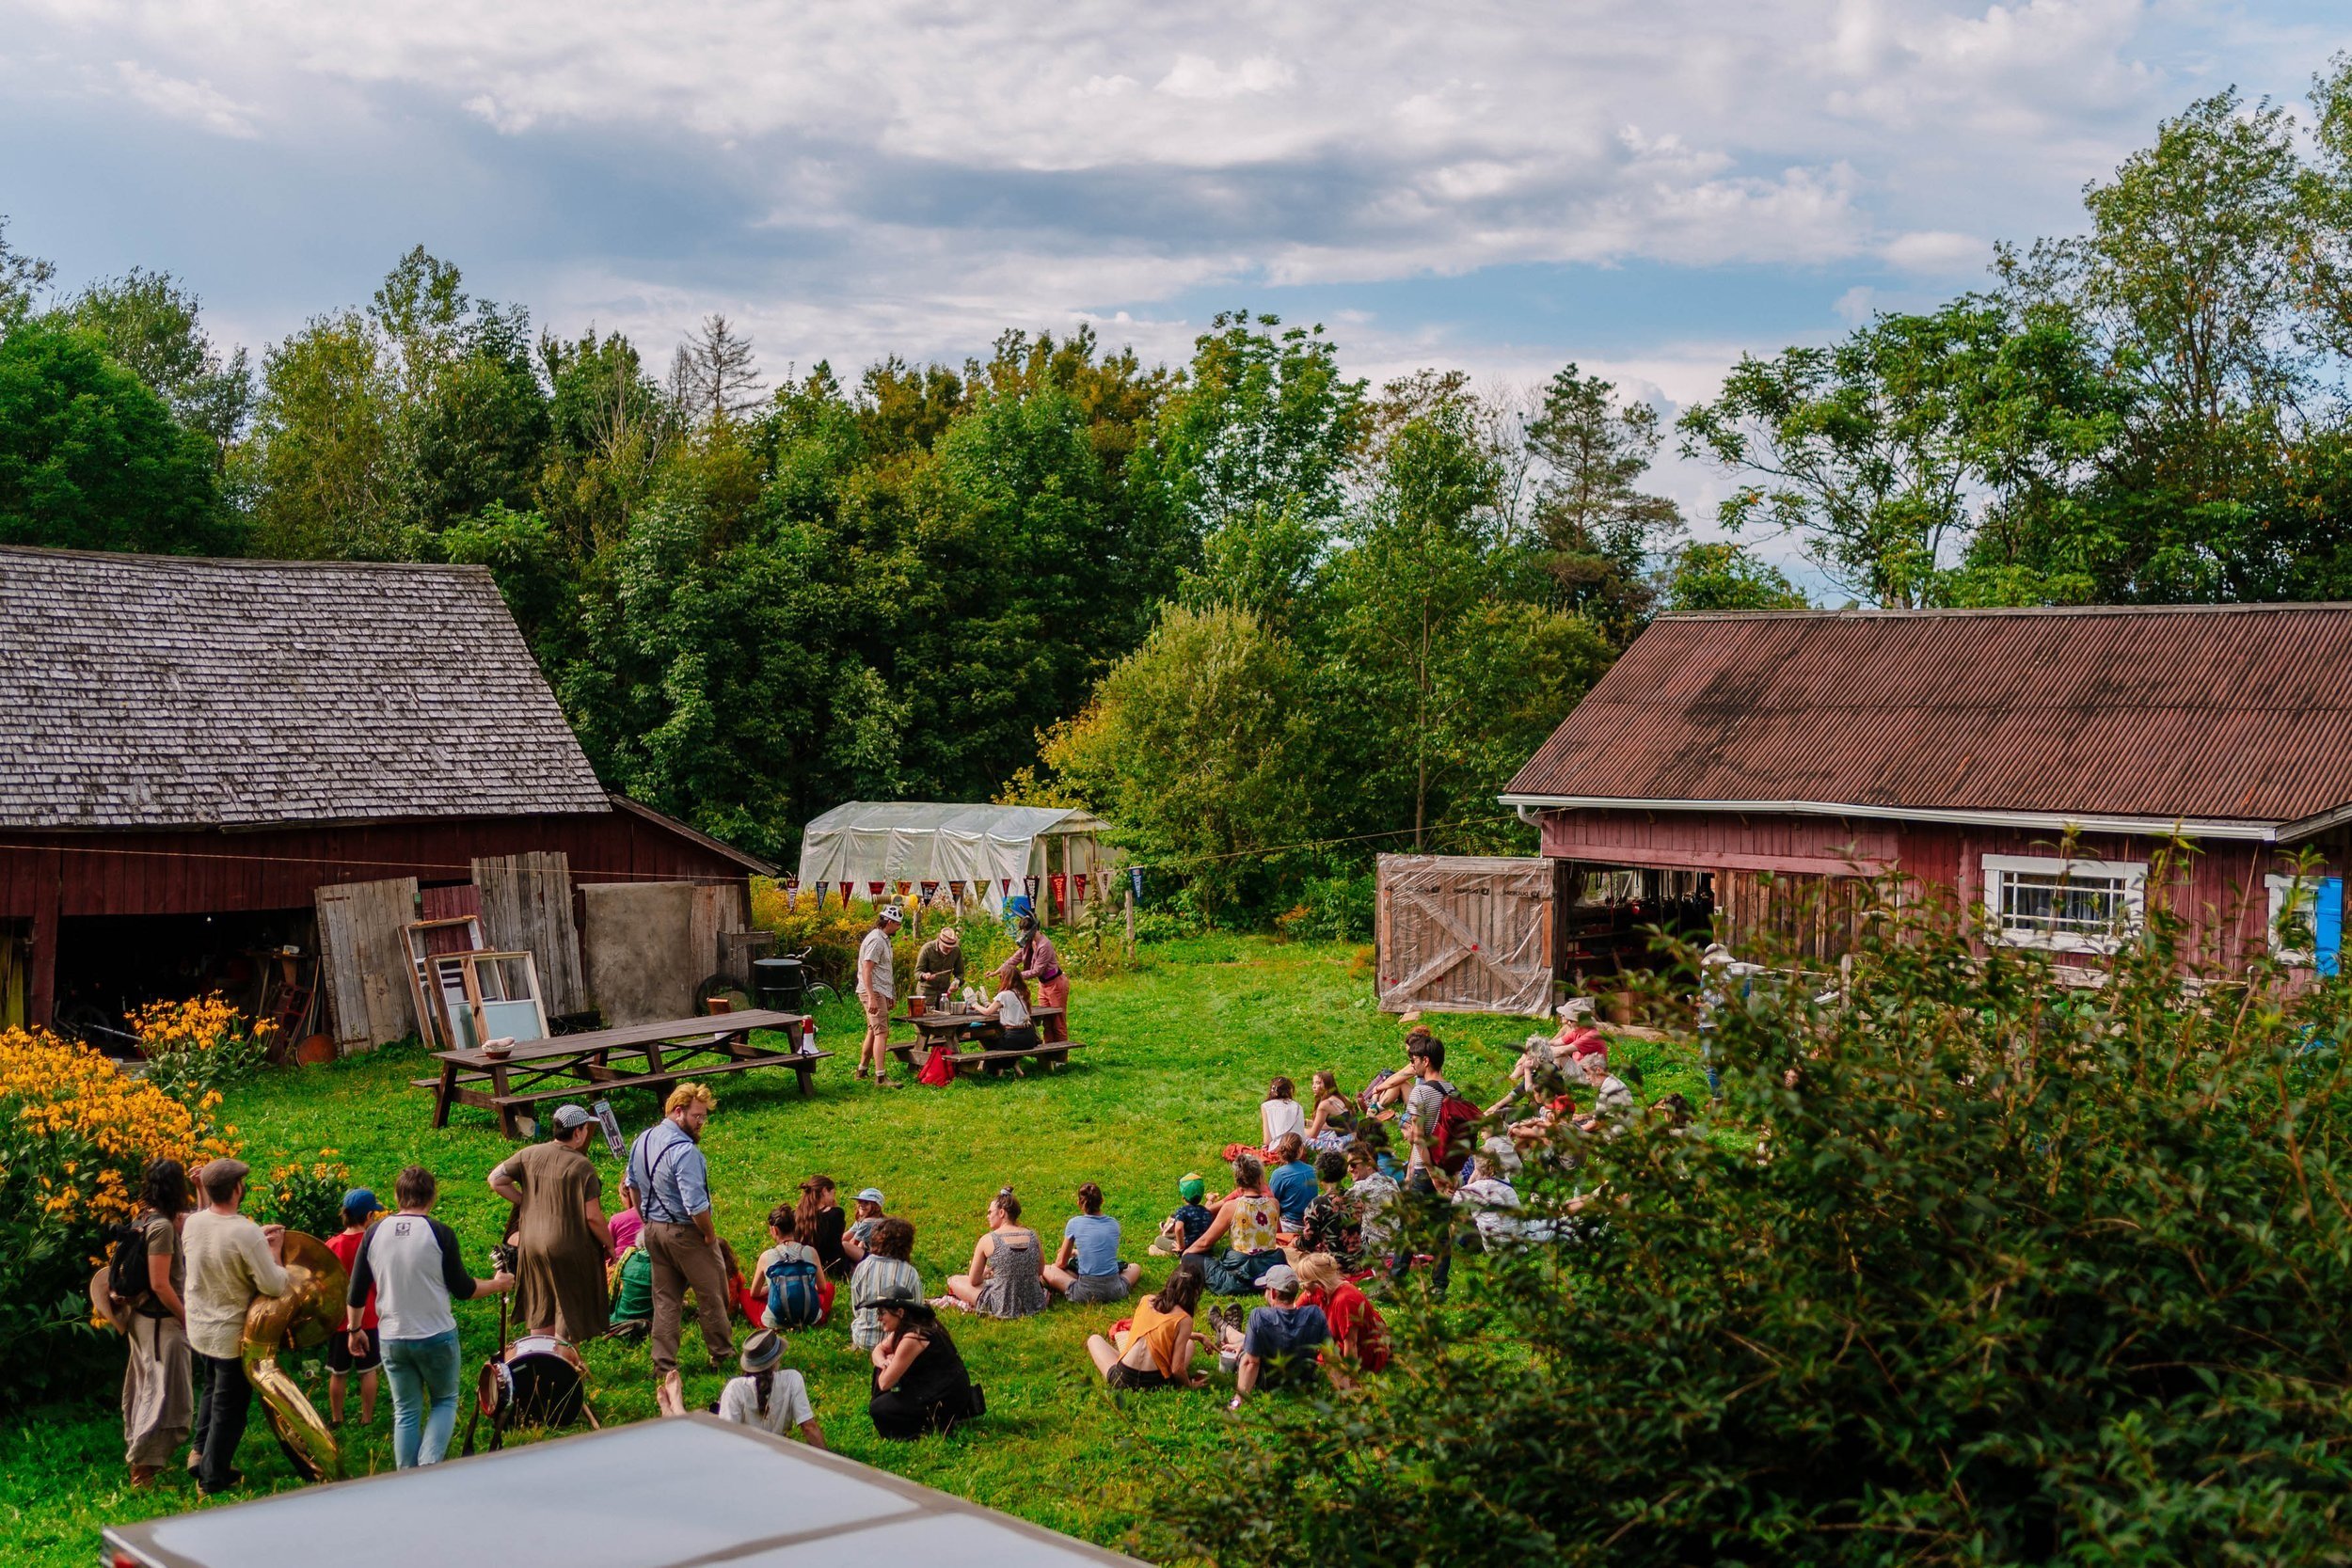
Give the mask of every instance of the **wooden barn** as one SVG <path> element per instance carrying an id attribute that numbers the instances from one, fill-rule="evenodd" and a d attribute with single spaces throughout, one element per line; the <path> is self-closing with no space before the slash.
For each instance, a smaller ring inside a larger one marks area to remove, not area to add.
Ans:
<path id="1" fill-rule="evenodd" d="M 1982 941 L 2058 950 L 2093 966 L 2145 909 L 2152 853 L 2175 833 L 2195 845 L 2169 895 L 2221 964 L 2235 963 L 2273 937 L 2291 902 L 2309 947 L 2295 957 L 2332 974 L 2338 948 L 2352 798 L 2352 605 L 2248 606 L 1669 615 L 1651 625 L 1515 778 L 1502 800 L 1540 825 L 1542 852 L 1591 873 L 1620 872 L 1636 886 L 1692 879 L 1735 952 L 1772 930 L 1804 958 L 1834 959 L 1851 940 L 1856 873 L 1901 872 L 1910 890 L 1983 906 Z M 2317 876 L 2297 878 L 2302 856 L 2316 857 Z"/>
<path id="2" fill-rule="evenodd" d="M 318 963 L 322 927 L 364 907 L 386 921 L 477 909 L 511 942 L 537 945 L 551 1013 L 596 1010 L 594 900 L 612 892 L 611 941 L 651 908 L 688 910 L 697 889 L 717 891 L 720 925 L 739 924 L 746 878 L 765 863 L 602 787 L 485 569 L 456 566 L 166 558 L 0 547 L 0 1023 L 66 1020 L 103 1030 L 141 1002 L 218 989 L 240 1002 L 310 988 L 334 1006 L 316 1021 L 347 1045 L 395 1037 L 415 1021 L 399 971 L 385 975 L 384 931 L 354 931 L 342 965 Z M 650 885 L 677 896 L 622 896 L 615 889 Z"/>

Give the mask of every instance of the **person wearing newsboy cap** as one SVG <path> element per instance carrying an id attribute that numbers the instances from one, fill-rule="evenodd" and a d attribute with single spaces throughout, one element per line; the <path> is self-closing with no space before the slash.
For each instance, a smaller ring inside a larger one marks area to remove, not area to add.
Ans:
<path id="1" fill-rule="evenodd" d="M 605 1262 L 611 1233 L 601 1203 L 602 1179 L 586 1152 L 598 1119 L 582 1106 L 566 1102 L 549 1117 L 550 1137 L 516 1153 L 491 1172 L 487 1182 L 493 1192 L 516 1206 L 512 1240 L 516 1248 L 516 1318 L 532 1332 L 549 1333 L 576 1344 L 602 1335 L 610 1324 Z"/>

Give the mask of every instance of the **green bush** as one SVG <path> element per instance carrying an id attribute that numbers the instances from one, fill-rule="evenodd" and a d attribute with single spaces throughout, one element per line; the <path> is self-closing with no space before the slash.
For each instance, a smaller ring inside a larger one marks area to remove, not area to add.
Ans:
<path id="1" fill-rule="evenodd" d="M 1277 919 L 1277 928 L 1295 940 L 1340 942 L 1368 939 L 1372 935 L 1375 910 L 1375 884 L 1372 874 L 1350 877 L 1310 878 L 1304 882 L 1297 905 Z"/>
<path id="2" fill-rule="evenodd" d="M 1678 1136 L 1654 1119 L 1523 1185 L 1531 1211 L 1558 1216 L 1583 1192 L 1577 1241 L 1463 1262 L 1447 1307 L 1408 1287 L 1391 1308 L 1400 1364 L 1354 1392 L 1314 1401 L 1268 1401 L 1218 1481 L 1174 1494 L 1183 1527 L 1202 1554 L 1222 1563 L 2339 1561 L 2352 1554 L 2352 1368 L 2342 1328 L 2352 1290 L 2352 1124 L 2346 1120 L 2344 985 L 2301 990 L 2266 966 L 2236 984 L 2188 990 L 2181 926 L 2160 907 L 2100 990 L 2064 991 L 2040 955 L 1972 951 L 1958 920 L 1914 901 L 1899 918 L 1878 907 L 1843 998 L 1768 987 L 1724 1017 L 1716 1047 L 1728 1099 L 1718 1118 Z"/>

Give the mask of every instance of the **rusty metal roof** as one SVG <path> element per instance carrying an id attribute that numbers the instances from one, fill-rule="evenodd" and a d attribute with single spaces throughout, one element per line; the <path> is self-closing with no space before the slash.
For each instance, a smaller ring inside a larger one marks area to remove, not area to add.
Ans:
<path id="1" fill-rule="evenodd" d="M 1511 783 L 1505 800 L 1842 803 L 1886 810 L 2030 812 L 2061 816 L 2292 822 L 2352 803 L 2352 606 L 2337 604 L 1947 611 L 1768 612 L 1663 617 L 1649 626 Z"/>

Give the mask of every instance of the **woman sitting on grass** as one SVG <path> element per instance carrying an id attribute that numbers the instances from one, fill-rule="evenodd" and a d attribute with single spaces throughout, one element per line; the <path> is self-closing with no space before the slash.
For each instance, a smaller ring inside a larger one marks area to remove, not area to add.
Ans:
<path id="1" fill-rule="evenodd" d="M 1262 1136 L 1261 1148 L 1271 1151 L 1283 1135 L 1293 1133 L 1303 1135 L 1306 1126 L 1306 1114 L 1295 1097 L 1295 1085 L 1287 1076 L 1277 1076 L 1270 1082 L 1266 1098 L 1261 1106 Z"/>
<path id="2" fill-rule="evenodd" d="M 1089 1337 L 1087 1349 L 1100 1373 L 1112 1389 L 1138 1391 L 1182 1386 L 1205 1386 L 1207 1374 L 1191 1372 L 1190 1364 L 1196 1347 L 1207 1348 L 1210 1340 L 1194 1330 L 1194 1315 L 1201 1291 L 1200 1275 L 1179 1268 L 1160 1292 L 1139 1304 L 1122 1346 L 1100 1334 Z"/>
<path id="3" fill-rule="evenodd" d="M 1310 1100 L 1313 1108 L 1304 1132 L 1305 1141 L 1317 1150 L 1343 1151 L 1355 1132 L 1356 1113 L 1352 1101 L 1340 1090 L 1335 1071 L 1329 1069 L 1317 1070 L 1312 1076 Z"/>
<path id="4" fill-rule="evenodd" d="M 870 1353 L 874 1370 L 869 1413 L 878 1435 L 889 1439 L 913 1439 L 929 1433 L 946 1433 L 972 1414 L 974 1387 L 952 1340 L 930 1306 L 893 1300 L 879 1307 L 884 1338 Z"/>
<path id="5" fill-rule="evenodd" d="M 1102 1214 L 1103 1194 L 1098 1184 L 1089 1181 L 1075 1191 L 1082 1212 L 1068 1219 L 1056 1260 L 1043 1269 L 1044 1284 L 1074 1306 L 1122 1300 L 1141 1278 L 1141 1265 L 1120 1262 L 1120 1226 L 1117 1218 Z"/>
<path id="6" fill-rule="evenodd" d="M 988 1212 L 990 1227 L 976 1243 L 967 1273 L 952 1276 L 947 1283 L 947 1296 L 933 1305 L 961 1307 L 1001 1319 L 1024 1318 L 1045 1310 L 1048 1301 L 1042 1275 L 1041 1247 L 1035 1231 L 1018 1224 L 1022 1203 L 1008 1186 L 993 1199 Z"/>
<path id="7" fill-rule="evenodd" d="M 1184 1266 L 1201 1270 L 1207 1290 L 1221 1295 L 1248 1295 L 1256 1292 L 1258 1282 L 1266 1271 L 1285 1260 L 1279 1243 L 1279 1209 L 1267 1187 L 1263 1164 L 1255 1155 L 1242 1154 L 1232 1162 L 1236 1186 L 1219 1204 L 1209 1228 L 1185 1249 Z M 1220 1255 L 1211 1250 L 1222 1240 L 1228 1249 Z"/>
<path id="8" fill-rule="evenodd" d="M 800 1371 L 781 1366 L 785 1346 L 783 1336 L 771 1330 L 761 1330 L 752 1335 L 739 1359 L 743 1375 L 729 1380 L 710 1410 L 723 1420 L 757 1428 L 778 1437 L 796 1428 L 803 1441 L 819 1449 L 826 1446 Z"/>

